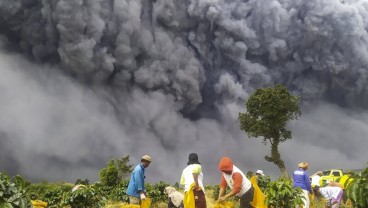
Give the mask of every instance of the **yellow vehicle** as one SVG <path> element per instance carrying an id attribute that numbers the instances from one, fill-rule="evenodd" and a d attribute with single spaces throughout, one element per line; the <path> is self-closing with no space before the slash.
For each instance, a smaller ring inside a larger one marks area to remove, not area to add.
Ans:
<path id="1" fill-rule="evenodd" d="M 342 169 L 329 169 L 331 170 L 326 170 L 322 171 L 323 173 L 320 180 L 320 187 L 324 187 L 325 186 L 331 181 L 337 182 L 340 178 L 344 176 Z"/>
<path id="2" fill-rule="evenodd" d="M 319 180 L 320 187 L 323 187 L 327 185 L 329 181 L 330 182 L 338 182 L 344 190 L 353 180 L 353 179 L 351 176 L 354 174 L 360 174 L 361 170 L 351 170 L 345 173 L 342 169 L 328 169 L 330 170 L 326 170 L 322 171 L 323 175 L 321 177 L 320 182 Z M 314 173 L 311 177 L 315 175 Z"/>

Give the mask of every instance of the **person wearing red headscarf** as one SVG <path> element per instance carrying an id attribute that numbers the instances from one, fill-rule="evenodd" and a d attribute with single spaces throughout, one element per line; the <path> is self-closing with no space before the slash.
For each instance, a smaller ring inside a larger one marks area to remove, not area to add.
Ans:
<path id="1" fill-rule="evenodd" d="M 240 198 L 240 208 L 252 208 L 251 203 L 253 199 L 254 193 L 254 189 L 250 181 L 240 169 L 233 164 L 231 158 L 227 157 L 222 157 L 219 164 L 218 168 L 222 173 L 222 177 L 220 185 L 219 197 L 218 199 L 220 202 L 225 200 L 230 197 L 237 196 Z M 231 192 L 224 194 L 227 186 L 231 187 Z"/>

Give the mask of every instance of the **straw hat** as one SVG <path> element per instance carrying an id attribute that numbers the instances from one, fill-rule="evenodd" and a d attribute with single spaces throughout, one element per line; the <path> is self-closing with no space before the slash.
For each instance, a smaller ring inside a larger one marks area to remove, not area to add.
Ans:
<path id="1" fill-rule="evenodd" d="M 299 169 L 300 168 L 307 169 L 309 165 L 307 162 L 302 162 L 298 164 Z"/>
<path id="2" fill-rule="evenodd" d="M 143 155 L 141 159 L 142 160 L 144 160 L 150 162 L 152 161 L 151 157 L 148 155 Z"/>

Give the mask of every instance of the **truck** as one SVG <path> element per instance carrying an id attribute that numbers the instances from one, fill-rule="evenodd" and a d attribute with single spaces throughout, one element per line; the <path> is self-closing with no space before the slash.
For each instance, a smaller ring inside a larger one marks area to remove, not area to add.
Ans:
<path id="1" fill-rule="evenodd" d="M 323 173 L 322 177 L 321 175 L 320 183 L 321 187 L 325 186 L 329 183 L 328 182 L 332 181 L 336 182 L 339 178 L 343 177 L 344 173 L 343 173 L 342 169 L 329 169 L 331 170 L 326 170 L 322 171 Z"/>
<path id="2" fill-rule="evenodd" d="M 327 185 L 329 181 L 330 182 L 338 182 L 343 188 L 347 187 L 348 183 L 352 182 L 351 181 L 350 179 L 351 173 L 351 171 L 350 171 L 346 173 L 341 169 L 328 169 L 330 170 L 326 170 L 322 171 L 323 174 L 320 179 L 319 184 L 320 182 L 320 187 L 323 187 Z M 316 173 L 312 175 L 310 177 L 310 180 L 312 176 L 316 175 Z"/>

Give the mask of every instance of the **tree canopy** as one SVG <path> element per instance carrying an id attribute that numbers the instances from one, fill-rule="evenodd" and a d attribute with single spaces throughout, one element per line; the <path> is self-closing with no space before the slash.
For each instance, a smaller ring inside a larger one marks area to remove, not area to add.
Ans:
<path id="1" fill-rule="evenodd" d="M 301 111 L 299 105 L 300 97 L 292 95 L 285 86 L 278 84 L 273 87 L 269 87 L 257 89 L 249 98 L 246 103 L 246 108 L 247 112 L 243 113 L 239 113 L 240 129 L 244 131 L 249 137 L 262 137 L 264 144 L 271 143 L 271 156 L 264 156 L 267 161 L 272 162 L 278 166 L 283 175 L 287 176 L 287 174 L 283 160 L 282 160 L 278 150 L 278 146 L 280 143 L 292 138 L 291 135 L 291 131 L 286 128 L 287 122 L 292 119 L 296 119 L 301 116 Z"/>

